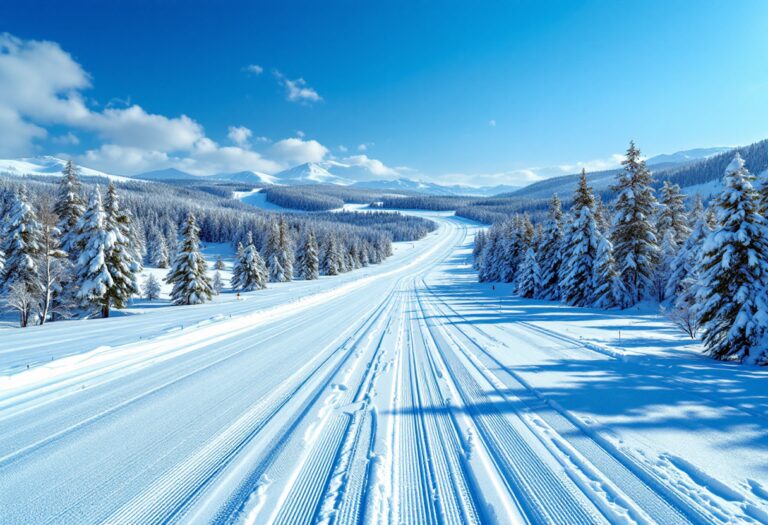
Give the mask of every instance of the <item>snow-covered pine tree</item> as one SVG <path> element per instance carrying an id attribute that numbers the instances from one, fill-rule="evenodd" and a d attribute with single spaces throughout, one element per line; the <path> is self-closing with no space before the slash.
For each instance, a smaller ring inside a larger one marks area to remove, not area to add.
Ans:
<path id="1" fill-rule="evenodd" d="M 293 240 L 289 231 L 287 223 L 284 216 L 281 215 L 279 223 L 279 239 L 281 263 L 285 281 L 292 281 L 294 272 L 293 268 L 294 264 L 294 247 Z"/>
<path id="2" fill-rule="evenodd" d="M 601 235 L 606 236 L 609 234 L 610 228 L 609 211 L 605 206 L 602 199 L 599 194 L 595 196 L 595 220 Z"/>
<path id="3" fill-rule="evenodd" d="M 541 283 L 540 296 L 545 299 L 556 300 L 560 295 L 560 288 L 559 283 L 562 258 L 563 230 L 563 216 L 561 208 L 561 202 L 556 193 L 553 195 L 549 208 L 549 215 L 541 239 L 539 251 L 539 263 L 541 270 Z"/>
<path id="4" fill-rule="evenodd" d="M 768 364 L 768 274 L 768 222 L 759 212 L 758 194 L 751 185 L 753 178 L 744 166 L 744 162 L 738 154 L 726 169 L 724 180 L 725 187 L 716 200 L 719 226 L 704 241 L 700 270 L 701 285 L 696 295 L 700 303 L 699 321 L 703 330 L 703 342 L 709 354 L 718 359 L 735 359 L 752 363 Z"/>
<path id="5" fill-rule="evenodd" d="M 594 291 L 594 277 L 600 234 L 593 213 L 595 203 L 592 189 L 588 186 L 585 172 L 582 170 L 572 209 L 574 218 L 564 237 L 564 261 L 561 270 L 561 296 L 565 302 L 573 306 L 587 306 L 592 303 Z"/>
<path id="6" fill-rule="evenodd" d="M 76 280 L 78 288 L 77 297 L 84 304 L 99 307 L 102 317 L 109 317 L 110 299 L 109 292 L 114 286 L 113 278 L 108 265 L 109 256 L 117 240 L 114 234 L 114 229 L 109 227 L 107 217 L 103 207 L 100 192 L 98 186 L 92 192 L 87 208 L 78 221 L 76 228 L 78 235 L 76 242 L 82 249 L 76 263 Z"/>
<path id="7" fill-rule="evenodd" d="M 107 293 L 110 304 L 118 308 L 124 308 L 132 295 L 141 293 L 137 275 L 142 270 L 140 248 L 137 237 L 132 225 L 132 215 L 121 208 L 120 201 L 115 186 L 111 182 L 108 186 L 104 209 L 106 216 L 106 230 L 114 239 L 111 249 L 107 253 L 107 266 L 114 282 Z"/>
<path id="8" fill-rule="evenodd" d="M 698 269 L 703 243 L 711 231 L 703 206 L 699 207 L 695 206 L 692 215 L 696 220 L 691 233 L 679 250 L 675 258 L 671 261 L 669 271 L 670 275 L 666 284 L 665 295 L 673 301 L 679 299 L 684 293 L 690 301 L 695 299 L 695 290 L 688 290 L 692 286 L 696 286 L 699 280 Z M 699 197 L 698 204 L 702 203 Z"/>
<path id="9" fill-rule="evenodd" d="M 483 247 L 483 251 L 480 258 L 480 267 L 478 273 L 479 282 L 496 282 L 500 281 L 498 254 L 500 250 L 500 234 L 497 228 L 490 228 Z"/>
<path id="10" fill-rule="evenodd" d="M 264 262 L 252 241 L 244 249 L 242 258 L 239 262 L 239 277 L 237 290 L 245 292 L 263 289 L 265 288 L 268 280 L 268 271 Z"/>
<path id="11" fill-rule="evenodd" d="M 221 274 L 219 270 L 216 270 L 213 277 L 212 284 L 212 288 L 215 295 L 220 295 L 223 289 L 223 282 Z"/>
<path id="12" fill-rule="evenodd" d="M 143 297 L 148 300 L 151 301 L 158 299 L 160 297 L 161 289 L 160 283 L 153 273 L 151 273 L 145 280 L 143 287 Z"/>
<path id="13" fill-rule="evenodd" d="M 225 268 L 225 264 L 220 254 L 216 258 L 214 265 L 214 269 L 218 271 L 226 269 Z"/>
<path id="14" fill-rule="evenodd" d="M 479 270 L 481 265 L 481 256 L 486 239 L 486 230 L 479 230 L 475 236 L 473 246 L 473 267 L 475 270 Z"/>
<path id="15" fill-rule="evenodd" d="M 334 234 L 327 234 L 324 243 L 323 255 L 321 263 L 321 269 L 323 274 L 330 276 L 338 275 L 341 271 L 342 263 L 342 258 L 336 238 Z"/>
<path id="16" fill-rule="evenodd" d="M 244 285 L 244 269 L 243 264 L 245 249 L 241 241 L 237 243 L 235 258 L 233 265 L 232 275 L 230 283 L 233 290 L 240 290 Z"/>
<path id="17" fill-rule="evenodd" d="M 147 250 L 147 255 L 149 263 L 159 268 L 168 268 L 170 261 L 170 256 L 168 246 L 164 236 L 158 228 L 154 228 L 150 233 L 148 237 Z"/>
<path id="18" fill-rule="evenodd" d="M 0 249 L 5 255 L 4 271 L 0 277 L 0 289 L 6 294 L 13 294 L 19 300 L 15 302 L 14 308 L 19 312 L 20 319 L 20 326 L 25 327 L 30 323 L 32 314 L 42 290 L 39 260 L 42 250 L 42 230 L 41 225 L 33 208 L 28 202 L 26 193 L 23 188 L 13 196 L 9 210 L 4 222 Z M 35 301 L 30 302 L 25 299 L 29 296 L 33 297 Z"/>
<path id="19" fill-rule="evenodd" d="M 597 255 L 594 268 L 594 287 L 592 306 L 596 308 L 605 309 L 613 308 L 620 305 L 623 295 L 622 284 L 616 271 L 612 245 L 607 237 L 601 235 L 598 242 Z"/>
<path id="20" fill-rule="evenodd" d="M 200 249 L 199 231 L 194 214 L 190 212 L 187 217 L 180 233 L 180 243 L 171 268 L 166 278 L 166 282 L 173 285 L 171 293 L 171 298 L 176 305 L 185 305 L 200 304 L 211 299 L 213 292 L 210 280 L 208 276 L 206 263 Z"/>
<path id="21" fill-rule="evenodd" d="M 654 271 L 659 258 L 659 249 L 655 229 L 652 220 L 655 216 L 657 204 L 652 186 L 652 176 L 634 143 L 630 142 L 626 157 L 622 164 L 624 168 L 617 176 L 617 184 L 612 188 L 618 195 L 615 205 L 615 213 L 611 240 L 614 248 L 614 255 L 625 295 L 621 307 L 632 306 L 648 296 L 652 292 Z"/>
<path id="22" fill-rule="evenodd" d="M 759 208 L 760 212 L 764 217 L 768 217 L 768 170 L 765 170 L 759 174 L 756 181 L 758 193 L 759 204 Z"/>
<path id="23" fill-rule="evenodd" d="M 674 246 L 681 246 L 689 236 L 691 231 L 688 218 L 685 207 L 685 195 L 681 194 L 680 187 L 676 184 L 671 184 L 665 180 L 659 194 L 659 203 L 657 217 L 656 231 L 658 238 L 663 239 L 668 232 L 671 232 Z"/>
<path id="24" fill-rule="evenodd" d="M 518 269 L 517 282 L 517 292 L 521 297 L 530 298 L 536 297 L 539 294 L 541 285 L 541 274 L 535 251 L 533 247 L 529 247 L 526 251 L 524 258 Z"/>
<path id="25" fill-rule="evenodd" d="M 69 254 L 70 260 L 75 261 L 78 256 L 76 243 L 77 235 L 76 229 L 77 221 L 85 211 L 85 207 L 81 192 L 81 186 L 77 172 L 77 167 L 70 159 L 64 167 L 59 185 L 57 199 L 54 206 L 54 210 L 59 220 L 57 226 L 61 236 L 60 243 L 62 250 Z"/>
<path id="26" fill-rule="evenodd" d="M 296 261 L 298 269 L 299 277 L 308 280 L 316 280 L 319 276 L 319 258 L 318 254 L 319 250 L 314 232 L 310 230 L 305 236 Z M 365 260 L 365 265 L 367 265 L 367 258 L 366 251 L 362 249 L 362 255 Z"/>
<path id="27" fill-rule="evenodd" d="M 270 282 L 285 282 L 289 280 L 286 273 L 284 266 L 287 257 L 283 252 L 281 240 L 281 225 L 277 222 L 273 222 L 267 239 L 264 256 L 266 260 L 269 271 Z"/>

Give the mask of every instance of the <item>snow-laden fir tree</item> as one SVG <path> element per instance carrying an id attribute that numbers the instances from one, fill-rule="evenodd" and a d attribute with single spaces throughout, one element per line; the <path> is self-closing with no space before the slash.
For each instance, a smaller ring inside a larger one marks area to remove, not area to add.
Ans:
<path id="1" fill-rule="evenodd" d="M 206 263 L 200 249 L 199 231 L 194 214 L 190 212 L 182 227 L 180 234 L 180 242 L 169 273 L 166 278 L 166 282 L 173 285 L 171 296 L 172 301 L 177 305 L 185 305 L 200 304 L 211 299 L 213 292 L 210 280 L 208 276 Z"/>
<path id="2" fill-rule="evenodd" d="M 111 304 L 118 308 L 124 308 L 132 295 L 141 293 L 137 276 L 142 269 L 140 248 L 140 244 L 132 224 L 132 216 L 128 211 L 121 208 L 119 197 L 114 186 L 111 182 L 108 186 L 104 209 L 106 216 L 106 229 L 113 235 L 114 239 L 111 249 L 107 253 L 107 266 L 113 279 L 113 283 L 108 292 Z"/>
<path id="3" fill-rule="evenodd" d="M 492 227 L 488 233 L 481 254 L 478 273 L 479 282 L 498 282 L 500 278 L 498 258 L 498 253 L 500 250 L 500 235 L 498 229 Z"/>
<path id="4" fill-rule="evenodd" d="M 744 166 L 744 162 L 738 154 L 726 169 L 723 190 L 716 200 L 719 226 L 705 239 L 700 266 L 700 285 L 697 295 L 700 304 L 699 321 L 703 330 L 703 342 L 709 354 L 718 359 L 736 359 L 751 363 L 768 364 L 768 296 L 768 222 L 759 212 L 759 198 L 751 183 L 753 178 Z"/>
<path id="5" fill-rule="evenodd" d="M 659 259 L 654 272 L 654 289 L 656 294 L 656 298 L 659 303 L 664 302 L 668 297 L 666 293 L 666 289 L 672 270 L 672 265 L 677 256 L 679 249 L 675 236 L 674 230 L 668 228 L 664 233 L 661 243 L 659 253 Z"/>
<path id="6" fill-rule="evenodd" d="M 484 245 L 486 241 L 486 230 L 479 230 L 475 236 L 473 246 L 473 267 L 476 271 L 480 269 L 481 259 L 481 255 L 483 251 Z"/>
<path id="7" fill-rule="evenodd" d="M 764 217 L 768 217 L 768 170 L 765 170 L 759 174 L 756 181 L 759 195 L 758 194 L 759 204 L 759 209 L 761 213 Z"/>
<path id="8" fill-rule="evenodd" d="M 303 279 L 310 280 L 318 279 L 319 275 L 319 249 L 314 232 L 310 230 L 305 236 L 296 260 L 299 277 Z M 367 265 L 367 255 L 365 250 L 362 250 L 362 258 L 365 259 L 365 265 Z"/>
<path id="9" fill-rule="evenodd" d="M 76 226 L 85 209 L 80 182 L 78 178 L 77 169 L 71 160 L 66 163 L 62 173 L 62 177 L 59 183 L 58 193 L 54 208 L 55 212 L 59 219 L 57 226 L 61 236 L 60 242 L 62 250 L 69 254 L 71 260 L 75 261 L 78 256 L 76 243 L 77 235 Z"/>
<path id="10" fill-rule="evenodd" d="M 221 256 L 219 254 L 216 258 L 214 265 L 214 269 L 218 271 L 226 269 L 225 268 L 225 264 Z"/>
<path id="11" fill-rule="evenodd" d="M 556 193 L 553 195 L 549 208 L 549 214 L 542 235 L 538 255 L 541 272 L 541 283 L 540 296 L 545 299 L 555 300 L 560 298 L 560 271 L 562 259 L 563 229 L 563 216 L 561 208 L 561 202 Z"/>
<path id="12" fill-rule="evenodd" d="M 170 262 L 170 258 L 168 246 L 164 236 L 158 228 L 154 228 L 149 234 L 147 244 L 147 256 L 150 263 L 158 268 L 168 268 Z"/>
<path id="13" fill-rule="evenodd" d="M 270 281 L 275 282 L 285 282 L 293 280 L 293 248 L 285 220 L 282 216 L 279 221 L 272 224 L 268 237 L 264 254 L 269 270 Z"/>
<path id="14" fill-rule="evenodd" d="M 41 293 L 41 276 L 39 261 L 42 250 L 42 227 L 33 208 L 28 202 L 26 193 L 23 188 L 12 197 L 8 212 L 4 220 L 0 249 L 5 255 L 4 271 L 0 277 L 0 288 L 4 294 L 13 294 L 18 299 L 13 307 L 19 312 L 20 325 L 25 328 L 32 319 L 36 303 Z M 30 302 L 27 298 L 31 296 L 34 300 Z"/>
<path id="15" fill-rule="evenodd" d="M 108 263 L 113 248 L 117 242 L 117 237 L 115 229 L 110 227 L 102 202 L 98 185 L 92 192 L 87 208 L 75 227 L 78 233 L 77 243 L 82 249 L 75 266 L 77 287 L 78 287 L 77 297 L 83 304 L 99 308 L 102 317 L 108 317 L 111 303 L 110 291 L 114 288 L 114 281 Z"/>
<path id="16" fill-rule="evenodd" d="M 612 240 L 617 267 L 625 292 L 622 307 L 632 306 L 648 296 L 653 291 L 654 279 L 654 271 L 659 258 L 659 249 L 654 225 L 652 221 L 655 216 L 657 204 L 652 186 L 652 176 L 634 143 L 630 142 L 626 157 L 622 164 L 624 168 L 617 176 L 617 183 L 613 188 L 617 195 L 611 240 Z"/>
<path id="17" fill-rule="evenodd" d="M 615 267 L 615 261 L 613 255 L 613 248 L 610 240 L 606 237 L 601 235 L 598 241 L 597 255 L 594 268 L 594 277 L 592 306 L 596 308 L 608 309 L 620 306 L 623 295 L 622 285 Z"/>
<path id="18" fill-rule="evenodd" d="M 656 233 L 658 238 L 663 240 L 666 235 L 670 233 L 674 242 L 674 246 L 681 246 L 689 236 L 691 231 L 689 224 L 689 219 L 685 207 L 685 195 L 681 194 L 680 187 L 676 184 L 671 184 L 665 180 L 662 187 L 659 192 L 659 201 L 657 217 Z"/>
<path id="19" fill-rule="evenodd" d="M 215 295 L 220 295 L 223 289 L 223 280 L 220 271 L 216 270 L 213 277 L 212 284 L 212 288 Z"/>
<path id="20" fill-rule="evenodd" d="M 241 258 L 238 260 L 237 269 L 237 273 L 233 272 L 232 286 L 234 290 L 246 292 L 263 289 L 265 288 L 269 277 L 267 268 L 264 262 L 252 241 L 249 233 L 248 245 L 244 247 Z"/>
<path id="21" fill-rule="evenodd" d="M 586 173 L 582 171 L 572 208 L 573 220 L 565 232 L 563 253 L 564 261 L 561 270 L 561 297 L 568 304 L 575 306 L 587 306 L 592 303 L 594 291 L 594 278 L 600 235 L 594 216 L 595 200 L 591 189 L 587 184 Z"/>
<path id="22" fill-rule="evenodd" d="M 324 247 L 321 262 L 321 270 L 324 275 L 333 276 L 341 273 L 342 265 L 342 256 L 339 249 L 338 241 L 333 234 L 328 234 L 324 240 Z"/>
<path id="23" fill-rule="evenodd" d="M 666 284 L 665 295 L 674 302 L 685 292 L 688 301 L 695 298 L 695 290 L 691 293 L 690 287 L 697 285 L 699 278 L 698 269 L 703 243 L 712 230 L 707 219 L 705 210 L 702 205 L 699 197 L 692 211 L 692 216 L 695 220 L 692 231 L 670 264 L 669 273 L 669 278 Z"/>
<path id="24" fill-rule="evenodd" d="M 535 251 L 533 247 L 529 247 L 526 251 L 524 258 L 518 269 L 517 282 L 517 292 L 521 297 L 530 298 L 538 296 L 541 285 L 541 274 Z"/>
<path id="25" fill-rule="evenodd" d="M 609 212 L 605 206 L 600 195 L 595 195 L 595 220 L 601 235 L 606 236 L 609 234 L 610 230 Z"/>
<path id="26" fill-rule="evenodd" d="M 150 274 L 145 280 L 143 287 L 143 297 L 148 300 L 151 301 L 158 299 L 160 297 L 161 289 L 160 283 L 154 274 L 150 273 Z"/>

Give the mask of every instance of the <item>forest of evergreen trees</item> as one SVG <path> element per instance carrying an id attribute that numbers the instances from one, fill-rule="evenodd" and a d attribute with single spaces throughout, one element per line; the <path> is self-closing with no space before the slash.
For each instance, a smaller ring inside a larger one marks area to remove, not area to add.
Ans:
<path id="1" fill-rule="evenodd" d="M 232 190 L 210 191 L 174 185 L 143 182 L 114 182 L 104 179 L 81 181 L 75 165 L 69 162 L 57 183 L 46 177 L 0 180 L 0 300 L 5 308 L 17 311 L 21 327 L 74 317 L 98 316 L 109 317 L 111 308 L 124 308 L 130 299 L 140 294 L 151 300 L 159 297 L 160 285 L 154 276 L 141 286 L 136 279 L 144 264 L 169 269 L 165 281 L 173 285 L 171 297 L 175 304 L 196 304 L 208 300 L 224 287 L 218 272 L 224 265 L 219 260 L 211 277 L 201 251 L 201 242 L 227 242 L 237 246 L 232 287 L 236 292 L 264 288 L 267 282 L 279 282 L 337 274 L 380 262 L 392 254 L 392 240 L 417 240 L 436 227 L 433 221 L 391 213 L 272 214 L 228 198 Z"/>
<path id="2" fill-rule="evenodd" d="M 474 263 L 482 282 L 511 282 L 519 296 L 562 301 L 570 305 L 599 308 L 627 308 L 645 300 L 658 301 L 670 319 L 693 338 L 700 334 L 708 353 L 716 358 L 768 365 L 768 223 L 764 217 L 768 211 L 768 177 L 764 172 L 757 182 L 737 152 L 722 168 L 724 189 L 706 208 L 697 195 L 689 207 L 678 185 L 664 179 L 658 189 L 635 144 L 631 144 L 612 190 L 615 197 L 607 206 L 596 198 L 583 171 L 569 210 L 565 214 L 557 194 L 552 197 L 547 214 L 538 220 L 523 212 L 497 222 L 475 238 Z"/>

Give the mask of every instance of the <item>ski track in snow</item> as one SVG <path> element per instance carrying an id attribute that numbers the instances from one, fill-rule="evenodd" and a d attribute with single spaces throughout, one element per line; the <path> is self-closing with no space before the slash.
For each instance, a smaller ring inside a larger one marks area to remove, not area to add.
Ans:
<path id="1" fill-rule="evenodd" d="M 553 400 L 504 361 L 512 341 L 550 354 L 623 359 L 619 350 L 569 337 L 525 321 L 491 327 L 470 322 L 452 300 L 436 293 L 429 278 L 465 262 L 461 256 L 476 229 L 471 222 L 436 214 L 440 230 L 385 264 L 341 277 L 245 295 L 244 301 L 162 311 L 99 322 L 53 324 L 44 330 L 9 332 L 12 345 L 0 351 L 0 418 L 0 523 L 237 523 L 322 524 L 623 523 L 768 523 L 768 489 L 765 480 L 748 479 L 736 489 L 678 455 L 663 452 L 651 459 L 616 443 Z M 684 382 L 661 378 L 667 388 L 685 388 Z M 36 366 L 24 371 L 25 350 Z"/>

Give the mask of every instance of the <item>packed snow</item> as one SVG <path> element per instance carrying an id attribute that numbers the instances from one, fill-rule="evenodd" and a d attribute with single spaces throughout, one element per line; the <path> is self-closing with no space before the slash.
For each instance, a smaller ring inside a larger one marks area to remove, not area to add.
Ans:
<path id="1" fill-rule="evenodd" d="M 623 312 L 574 307 L 514 296 L 508 284 L 478 283 L 470 254 L 478 225 L 443 213 L 421 212 L 439 222 L 439 229 L 418 243 L 397 243 L 394 255 L 381 264 L 318 280 L 271 283 L 266 290 L 222 295 L 203 305 L 165 307 L 167 288 L 159 302 L 133 305 L 142 313 L 99 320 L 61 322 L 0 332 L 0 510 L 3 523 L 305 523 L 765 523 L 768 519 L 768 398 L 764 395 L 767 369 L 714 361 L 701 355 L 701 347 L 644 303 Z M 223 246 L 208 245 L 206 255 L 222 254 L 229 273 L 233 254 Z"/>

